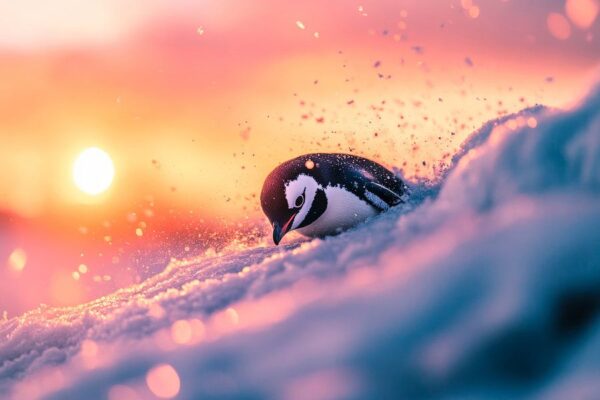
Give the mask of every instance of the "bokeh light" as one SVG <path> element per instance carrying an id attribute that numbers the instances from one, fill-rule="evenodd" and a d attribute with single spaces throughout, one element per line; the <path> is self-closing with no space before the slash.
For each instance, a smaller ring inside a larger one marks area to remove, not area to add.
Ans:
<path id="1" fill-rule="evenodd" d="M 575 25 L 581 29 L 587 29 L 591 27 L 598 15 L 600 8 L 600 1 L 596 0 L 566 0 L 565 5 L 565 10 L 568 17 Z"/>
<path id="2" fill-rule="evenodd" d="M 107 396 L 108 400 L 142 400 L 142 397 L 132 388 L 126 385 L 117 384 L 111 387 L 108 392 Z"/>
<path id="3" fill-rule="evenodd" d="M 13 270 L 18 272 L 22 271 L 25 267 L 27 262 L 27 255 L 24 250 L 20 248 L 15 248 L 10 254 L 8 258 L 8 266 Z"/>
<path id="4" fill-rule="evenodd" d="M 191 324 L 186 320 L 178 320 L 172 324 L 171 329 L 171 336 L 173 341 L 177 344 L 187 344 L 192 340 L 193 336 L 193 329 Z"/>
<path id="5" fill-rule="evenodd" d="M 157 397 L 166 399 L 173 398 L 180 392 L 180 379 L 176 370 L 170 364 L 160 364 L 149 370 L 146 376 L 146 383 L 151 392 Z"/>
<path id="6" fill-rule="evenodd" d="M 568 39 L 571 35 L 571 27 L 569 22 L 565 16 L 559 13 L 553 13 L 548 14 L 547 20 L 547 24 L 549 32 L 556 38 L 560 40 L 564 40 Z"/>

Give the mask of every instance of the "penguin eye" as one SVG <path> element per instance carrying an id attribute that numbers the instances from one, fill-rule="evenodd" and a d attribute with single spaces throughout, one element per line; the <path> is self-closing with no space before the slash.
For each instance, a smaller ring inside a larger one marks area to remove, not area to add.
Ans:
<path id="1" fill-rule="evenodd" d="M 304 202 L 304 197 L 305 196 L 301 195 L 297 197 L 295 201 L 295 207 L 298 208 L 302 207 L 302 206 Z"/>

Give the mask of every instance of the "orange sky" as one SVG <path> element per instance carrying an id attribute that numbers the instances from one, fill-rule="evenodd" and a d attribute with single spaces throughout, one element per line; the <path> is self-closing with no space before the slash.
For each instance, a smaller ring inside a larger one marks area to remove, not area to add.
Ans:
<path id="1" fill-rule="evenodd" d="M 536 102 L 555 105 L 572 96 L 599 55 L 597 42 L 585 40 L 587 32 L 573 28 L 572 37 L 563 42 L 549 35 L 545 16 L 554 8 L 541 1 L 524 6 L 518 2 L 480 1 L 478 18 L 469 17 L 459 2 L 381 1 L 350 3 L 346 1 L 293 3 L 260 0 L 251 7 L 242 2 L 175 2 L 128 3 L 127 11 L 120 2 L 64 2 L 64 13 L 52 7 L 56 18 L 41 18 L 47 10 L 32 11 L 25 5 L 3 5 L 2 15 L 10 33 L 0 47 L 2 155 L 1 207 L 29 216 L 64 211 L 74 202 L 85 200 L 69 180 L 71 163 L 81 149 L 93 144 L 105 148 L 117 163 L 117 181 L 104 201 L 120 208 L 146 194 L 165 196 L 177 206 L 208 208 L 224 216 L 239 211 L 239 203 L 223 204 L 226 198 L 241 198 L 258 191 L 262 178 L 275 163 L 302 152 L 355 148 L 355 152 L 372 156 L 393 165 L 415 161 L 407 150 L 442 135 L 445 140 L 419 157 L 433 161 L 471 129 L 502 110 L 511 111 Z M 406 126 L 397 129 L 400 113 Z M 544 78 L 554 77 L 551 86 Z M 371 110 L 383 105 L 383 112 Z M 324 123 L 312 123 L 321 116 Z"/>
<path id="2" fill-rule="evenodd" d="M 387 165 L 403 167 L 408 175 L 432 176 L 434 165 L 453 151 L 466 135 L 492 117 L 538 103 L 559 106 L 582 90 L 600 57 L 600 23 L 586 20 L 596 0 L 570 0 L 568 14 L 563 0 L 472 0 L 304 1 L 300 2 L 227 0 L 223 1 L 110 0 L 96 1 L 58 0 L 48 3 L 25 0 L 0 4 L 0 77 L 0 213 L 32 219 L 34 226 L 44 225 L 55 235 L 111 220 L 120 220 L 152 201 L 170 230 L 169 213 L 189 214 L 190 221 L 222 217 L 234 221 L 259 215 L 257 195 L 265 175 L 280 161 L 311 151 L 343 151 L 369 156 Z M 90 145 L 105 149 L 115 161 L 116 181 L 106 194 L 93 199 L 79 192 L 71 180 L 71 165 L 79 152 Z"/>

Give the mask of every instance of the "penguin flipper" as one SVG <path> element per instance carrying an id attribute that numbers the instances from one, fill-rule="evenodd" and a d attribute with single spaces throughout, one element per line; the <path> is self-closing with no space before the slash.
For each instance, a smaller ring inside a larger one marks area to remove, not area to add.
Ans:
<path id="1" fill-rule="evenodd" d="M 404 202 L 401 196 L 393 191 L 389 189 L 384 186 L 374 182 L 367 182 L 365 186 L 365 196 L 371 204 L 373 206 L 381 211 L 387 210 L 389 208 L 397 205 Z"/>

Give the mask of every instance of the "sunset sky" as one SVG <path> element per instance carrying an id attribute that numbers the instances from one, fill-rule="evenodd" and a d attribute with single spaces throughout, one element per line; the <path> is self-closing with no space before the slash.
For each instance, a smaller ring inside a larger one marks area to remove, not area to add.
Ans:
<path id="1" fill-rule="evenodd" d="M 115 289 L 155 271 L 132 263 L 133 256 L 156 244 L 177 243 L 183 248 L 204 249 L 207 239 L 196 232 L 250 230 L 261 218 L 257 197 L 266 174 L 281 161 L 306 152 L 329 151 L 349 152 L 373 158 L 387 166 L 402 168 L 407 176 L 435 177 L 436 168 L 447 160 L 466 135 L 490 119 L 537 104 L 561 107 L 583 91 L 600 58 L 600 24 L 596 18 L 600 5 L 597 0 L 489 0 L 277 1 L 57 0 L 52 2 L 0 0 L 0 240 L 0 312 L 17 313 L 40 304 L 72 304 Z M 95 196 L 84 193 L 73 183 L 73 162 L 88 147 L 102 148 L 114 162 L 114 180 L 106 192 Z M 15 269 L 15 260 L 25 265 Z"/>

